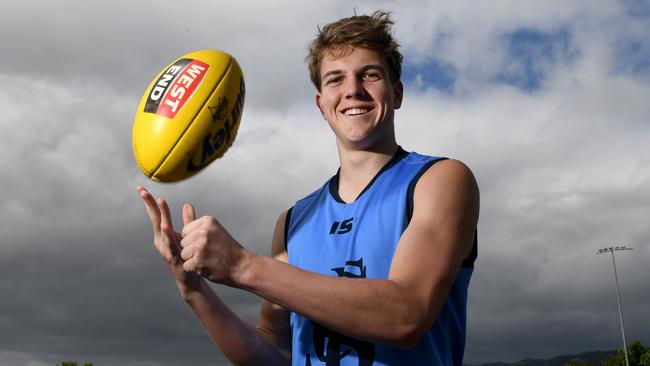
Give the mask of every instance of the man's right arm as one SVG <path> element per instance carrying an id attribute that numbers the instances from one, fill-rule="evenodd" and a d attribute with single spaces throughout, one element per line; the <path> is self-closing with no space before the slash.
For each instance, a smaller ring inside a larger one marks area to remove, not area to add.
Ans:
<path id="1" fill-rule="evenodd" d="M 202 290 L 183 297 L 199 318 L 215 343 L 230 360 L 237 365 L 286 365 L 290 363 L 291 357 L 291 331 L 289 323 L 289 312 L 285 309 L 266 300 L 262 300 L 258 324 L 255 328 L 241 319 L 226 306 L 211 289 L 207 282 L 202 279 Z M 280 215 L 277 221 L 272 240 L 272 256 L 276 259 L 284 262 L 288 261 L 287 254 L 284 248 L 284 228 L 286 217 L 286 211 Z"/>
<path id="2" fill-rule="evenodd" d="M 160 198 L 156 201 L 150 193 L 142 187 L 138 187 L 138 192 L 142 199 L 153 226 L 154 242 L 156 248 L 167 264 L 178 286 L 180 294 L 197 316 L 213 341 L 230 361 L 236 365 L 290 365 L 290 348 L 287 354 L 286 344 L 290 345 L 290 332 L 286 333 L 288 326 L 288 315 L 284 316 L 284 311 L 269 303 L 263 303 L 260 325 L 256 328 L 239 317 L 222 301 L 205 280 L 194 273 L 185 272 L 182 267 L 183 262 L 180 256 L 180 235 L 173 230 L 170 211 L 166 202 Z M 195 219 L 194 209 L 187 203 L 183 209 L 183 220 L 185 224 Z M 283 242 L 284 215 L 281 215 L 282 223 L 282 230 L 274 234 L 274 249 L 277 238 Z"/>
<path id="3" fill-rule="evenodd" d="M 236 314 L 219 298 L 206 281 L 202 280 L 198 290 L 184 296 L 185 300 L 199 319 L 213 341 L 230 361 L 236 365 L 287 365 L 291 362 L 275 343 L 279 340 L 270 337 L 269 329 L 258 329 L 242 319 Z"/>
<path id="4" fill-rule="evenodd" d="M 287 360 L 291 360 L 291 347 L 292 343 L 290 322 L 289 319 L 289 311 L 280 306 L 263 299 L 257 328 L 261 332 L 265 335 L 268 340 L 274 344 Z M 285 247 L 285 235 L 284 231 L 287 214 L 286 210 L 278 218 L 274 232 L 272 244 L 272 255 L 274 259 L 287 263 L 288 257 Z"/>

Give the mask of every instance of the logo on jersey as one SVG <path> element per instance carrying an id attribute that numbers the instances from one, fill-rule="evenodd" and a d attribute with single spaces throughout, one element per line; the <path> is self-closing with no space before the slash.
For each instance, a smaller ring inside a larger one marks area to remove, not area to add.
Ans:
<path id="1" fill-rule="evenodd" d="M 375 358 L 375 347 L 373 343 L 363 341 L 340 334 L 314 322 L 313 325 L 313 349 L 315 354 L 315 358 L 325 366 L 337 366 L 341 365 L 341 360 L 353 354 L 357 356 L 359 366 L 372 366 Z M 350 261 L 346 261 L 343 267 L 332 268 L 338 277 L 357 278 L 366 278 L 366 268 L 363 263 L 363 257 L 358 260 Z M 306 354 L 306 366 L 313 366 L 310 353 Z"/>
<path id="2" fill-rule="evenodd" d="M 355 278 L 366 278 L 366 267 L 363 263 L 363 257 L 358 260 L 354 261 L 346 261 L 345 266 L 341 267 L 333 268 L 331 270 L 337 273 L 338 277 Z"/>
<path id="3" fill-rule="evenodd" d="M 338 221 L 333 222 L 333 223 L 330 230 L 330 235 L 337 234 L 345 234 L 351 231 L 352 229 L 352 222 L 354 218 L 352 217 L 347 219 L 340 222 Z"/>

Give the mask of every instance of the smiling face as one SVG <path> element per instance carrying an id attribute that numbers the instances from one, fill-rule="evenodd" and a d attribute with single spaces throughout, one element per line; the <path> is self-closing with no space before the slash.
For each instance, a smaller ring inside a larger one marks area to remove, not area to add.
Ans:
<path id="1" fill-rule="evenodd" d="M 340 147 L 356 149 L 368 149 L 379 145 L 395 143 L 393 119 L 394 119 L 394 110 L 399 108 L 401 104 L 403 89 L 401 82 L 392 83 L 389 77 L 388 68 L 385 60 L 375 52 L 364 48 L 355 48 L 351 52 L 340 55 L 336 53 L 328 52 L 323 57 L 320 70 L 322 90 L 316 95 L 316 104 L 334 132 Z"/>

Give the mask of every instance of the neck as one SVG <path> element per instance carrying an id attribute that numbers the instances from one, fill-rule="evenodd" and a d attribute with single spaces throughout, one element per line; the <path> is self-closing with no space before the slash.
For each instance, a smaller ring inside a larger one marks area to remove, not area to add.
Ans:
<path id="1" fill-rule="evenodd" d="M 353 202 L 381 169 L 394 155 L 399 147 L 394 139 L 383 144 L 376 145 L 371 148 L 358 150 L 346 149 L 339 145 L 340 166 L 339 179 L 339 196 L 346 202 Z"/>

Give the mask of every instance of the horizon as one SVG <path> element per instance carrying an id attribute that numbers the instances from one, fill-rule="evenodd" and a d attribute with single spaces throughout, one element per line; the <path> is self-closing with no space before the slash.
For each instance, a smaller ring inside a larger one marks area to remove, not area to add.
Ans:
<path id="1" fill-rule="evenodd" d="M 244 246 L 259 254 L 269 254 L 271 234 L 278 214 L 318 187 L 337 171 L 337 152 L 331 133 L 314 104 L 314 92 L 303 58 L 317 27 L 352 13 L 369 13 L 379 7 L 393 12 L 395 34 L 404 55 L 404 102 L 395 115 L 396 137 L 405 150 L 460 159 L 474 171 L 481 191 L 478 256 L 469 292 L 465 363 L 504 362 L 622 346 L 612 263 L 596 250 L 618 244 L 635 248 L 615 255 L 627 338 L 650 341 L 650 292 L 645 272 L 650 261 L 650 228 L 646 219 L 650 205 L 650 20 L 650 3 L 644 0 L 523 2 L 507 0 L 484 3 L 461 1 L 334 1 L 307 5 L 297 0 L 269 3 L 251 0 L 245 3 L 192 0 L 180 4 L 169 1 L 5 1 L 0 18 L 0 41 L 4 49 L 0 64 L 0 126 L 5 132 L 2 136 L 0 227 L 0 326 L 0 359 L 5 366 L 51 366 L 64 359 L 91 360 L 96 365 L 117 366 L 228 365 L 180 296 L 151 242 L 150 224 L 134 187 L 141 184 L 169 201 L 178 228 L 182 203 L 194 202 L 198 215 L 213 214 Z M 191 179 L 175 184 L 152 183 L 139 170 L 131 146 L 132 121 L 142 94 L 157 72 L 176 57 L 198 49 L 220 49 L 234 55 L 243 70 L 247 94 L 237 139 L 227 153 Z M 248 292 L 215 285 L 216 292 L 242 317 L 255 324 L 260 300 Z"/>

